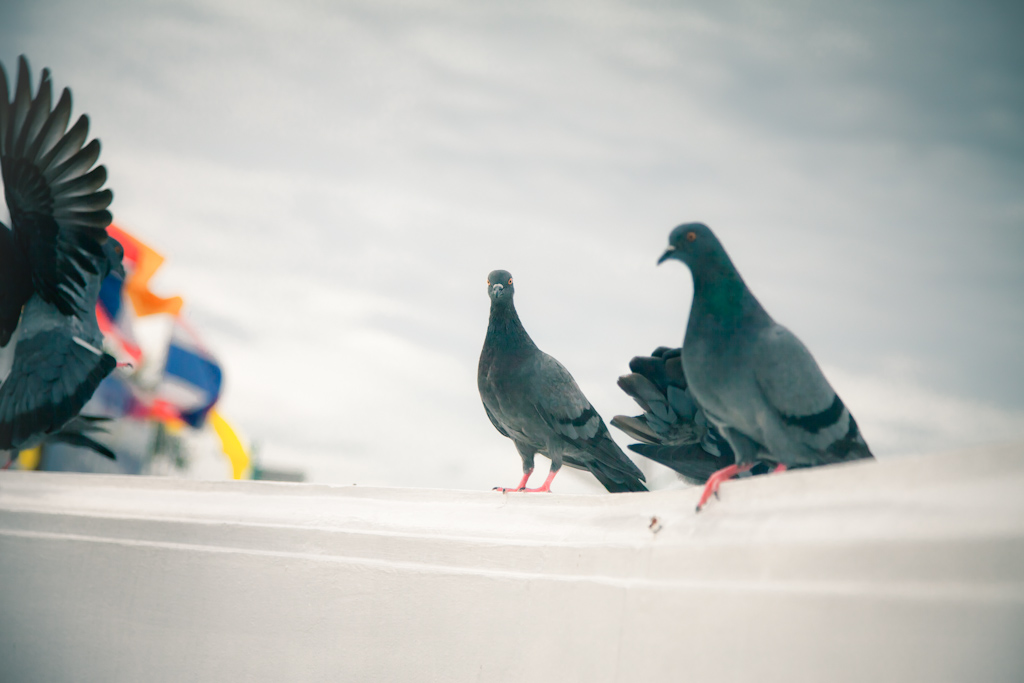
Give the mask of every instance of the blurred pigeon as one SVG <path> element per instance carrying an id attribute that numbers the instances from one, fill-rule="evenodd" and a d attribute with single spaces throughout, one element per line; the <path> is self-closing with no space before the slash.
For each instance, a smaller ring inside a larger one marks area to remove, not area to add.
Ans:
<path id="1" fill-rule="evenodd" d="M 61 426 L 59 430 L 44 437 L 39 444 L 45 449 L 50 444 L 66 444 L 72 446 L 90 449 L 112 460 L 116 460 L 116 455 L 105 445 L 92 438 L 92 434 L 96 432 L 106 433 L 105 425 L 113 418 L 99 416 L 77 415 Z M 8 469 L 18 460 L 19 450 L 13 450 L 5 465 L 0 466 L 0 470 Z"/>
<path id="2" fill-rule="evenodd" d="M 72 97 L 66 88 L 53 108 L 49 71 L 44 68 L 38 91 L 33 98 L 28 62 L 21 56 L 13 99 L 8 99 L 7 75 L 0 64 L 0 161 L 10 227 L 0 223 L 0 450 L 17 451 L 35 446 L 49 436 L 62 433 L 76 443 L 90 445 L 80 422 L 63 429 L 79 412 L 101 382 L 116 366 L 115 358 L 102 350 L 103 338 L 96 320 L 95 306 L 102 281 L 112 271 L 123 277 L 121 246 L 105 233 L 112 216 L 106 209 L 112 199 L 111 190 L 99 190 L 107 178 L 104 166 L 93 167 L 101 150 L 97 139 L 85 144 L 88 133 L 88 118 L 83 115 L 69 130 Z M 97 450 L 110 458 L 112 454 L 105 448 Z"/>
<path id="3" fill-rule="evenodd" d="M 516 487 L 501 491 L 549 491 L 551 483 L 563 463 L 571 467 L 588 470 L 611 492 L 645 491 L 644 476 L 614 442 L 601 418 L 583 394 L 570 374 L 557 360 L 539 350 L 521 324 L 513 303 L 514 290 L 512 276 L 504 269 L 490 272 L 487 282 L 491 303 L 488 327 L 478 366 L 478 386 L 487 416 L 501 434 L 512 439 L 523 461 L 523 478 Z M 550 473 L 541 488 L 527 490 L 526 485 L 534 468 L 534 456 L 538 451 L 551 459 Z"/>
<path id="4" fill-rule="evenodd" d="M 691 223 L 678 226 L 669 236 L 669 246 L 658 262 L 675 259 L 685 262 L 692 274 L 694 293 L 682 351 L 682 364 L 691 394 L 734 451 L 736 463 L 711 475 L 697 508 L 698 512 L 721 482 L 761 461 L 776 465 L 776 472 L 791 466 L 812 466 L 873 457 L 858 429 L 855 420 L 825 378 L 809 351 L 789 330 L 773 321 L 750 292 L 717 238 L 705 224 Z"/>
<path id="5" fill-rule="evenodd" d="M 636 356 L 629 362 L 632 373 L 619 377 L 618 385 L 638 403 L 645 413 L 635 417 L 619 415 L 611 419 L 611 424 L 642 443 L 628 445 L 631 450 L 674 470 L 690 483 L 703 485 L 713 473 L 736 462 L 733 451 L 714 426 L 707 422 L 705 415 L 690 394 L 681 362 L 681 348 L 670 348 L 662 346 L 654 350 L 650 356 Z M 759 465 L 750 473 L 759 474 L 768 471 L 764 465 Z"/>

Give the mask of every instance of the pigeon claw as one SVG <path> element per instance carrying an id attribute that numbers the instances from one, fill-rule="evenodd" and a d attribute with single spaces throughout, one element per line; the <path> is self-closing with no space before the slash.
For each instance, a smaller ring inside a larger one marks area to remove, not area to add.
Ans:
<path id="1" fill-rule="evenodd" d="M 532 468 L 524 473 L 523 477 L 517 486 L 513 488 L 498 487 L 494 487 L 493 490 L 500 491 L 504 493 L 509 492 L 514 492 L 527 491 L 526 485 L 533 470 Z"/>
<path id="2" fill-rule="evenodd" d="M 699 513 L 709 500 L 712 494 L 719 499 L 718 489 L 721 483 L 735 476 L 752 468 L 754 464 L 747 464 L 743 465 L 731 465 L 715 472 L 709 477 L 702 495 L 696 507 L 696 512 Z"/>

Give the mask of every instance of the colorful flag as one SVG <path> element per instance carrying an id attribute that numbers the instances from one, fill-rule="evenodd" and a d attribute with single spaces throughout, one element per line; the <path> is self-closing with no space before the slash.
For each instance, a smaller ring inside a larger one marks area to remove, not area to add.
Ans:
<path id="1" fill-rule="evenodd" d="M 152 378 L 141 387 L 136 376 L 111 375 L 100 386 L 96 396 L 109 408 L 106 412 L 138 419 L 155 420 L 174 427 L 184 424 L 197 429 L 202 427 L 208 415 L 232 466 L 233 475 L 237 480 L 248 468 L 248 457 L 238 438 L 223 417 L 211 411 L 219 398 L 222 382 L 221 365 L 180 313 L 184 302 L 181 297 L 160 297 L 149 290 L 149 282 L 164 260 L 160 254 L 124 230 L 112 225 L 107 230 L 124 248 L 123 264 L 126 276 L 124 280 L 112 274 L 103 282 L 97 306 L 97 319 L 111 352 L 120 360 L 127 361 L 138 367 L 147 359 L 132 330 L 137 317 L 168 313 L 173 318 L 162 371 L 154 386 Z"/>
<path id="2" fill-rule="evenodd" d="M 162 379 L 154 392 L 157 398 L 176 408 L 181 419 L 192 427 L 200 427 L 219 396 L 222 380 L 222 373 L 219 363 L 203 346 L 198 336 L 180 316 L 175 318 Z"/>
<path id="3" fill-rule="evenodd" d="M 117 239 L 124 249 L 123 265 L 126 273 L 124 284 L 124 290 L 132 302 L 136 315 L 143 316 L 159 313 L 179 314 L 184 300 L 178 296 L 163 298 L 149 291 L 149 281 L 163 262 L 165 258 L 150 247 L 114 225 L 110 225 L 107 229 L 109 235 Z"/>

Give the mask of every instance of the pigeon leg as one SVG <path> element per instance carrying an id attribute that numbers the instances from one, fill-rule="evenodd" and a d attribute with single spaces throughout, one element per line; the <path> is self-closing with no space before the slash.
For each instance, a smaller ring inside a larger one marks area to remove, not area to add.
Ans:
<path id="1" fill-rule="evenodd" d="M 784 472 L 788 469 L 786 465 L 782 463 L 778 463 L 776 467 L 772 470 L 772 474 Z"/>
<path id="2" fill-rule="evenodd" d="M 533 471 L 532 467 L 531 469 L 525 471 L 523 477 L 517 486 L 514 488 L 494 487 L 493 490 L 504 492 L 515 491 L 526 491 L 526 485 Z"/>
<path id="3" fill-rule="evenodd" d="M 720 484 L 738 474 L 747 471 L 753 467 L 754 463 L 740 465 L 730 465 L 713 473 L 708 480 L 701 498 L 696 507 L 696 511 L 699 512 L 709 500 L 712 494 L 716 495 Z"/>
<path id="4" fill-rule="evenodd" d="M 1 467 L 0 466 L 0 470 L 7 470 L 13 465 L 15 458 L 13 453 L 17 453 L 14 451 L 10 457 L 9 455 L 9 459 L 6 464 Z"/>
<path id="5" fill-rule="evenodd" d="M 550 486 L 556 474 L 558 473 L 559 469 L 552 469 L 549 474 L 542 486 L 538 488 L 530 489 L 528 488 L 522 489 L 526 492 L 550 492 Z"/>

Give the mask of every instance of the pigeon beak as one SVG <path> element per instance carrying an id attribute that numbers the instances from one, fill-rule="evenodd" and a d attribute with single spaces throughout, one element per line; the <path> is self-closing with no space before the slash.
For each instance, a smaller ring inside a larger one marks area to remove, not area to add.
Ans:
<path id="1" fill-rule="evenodd" d="M 504 288 L 502 284 L 497 283 L 492 286 L 492 292 L 495 297 L 501 294 Z"/>
<path id="2" fill-rule="evenodd" d="M 656 263 L 659 265 L 665 261 L 674 258 L 676 251 L 676 247 L 670 246 L 661 256 Z"/>

